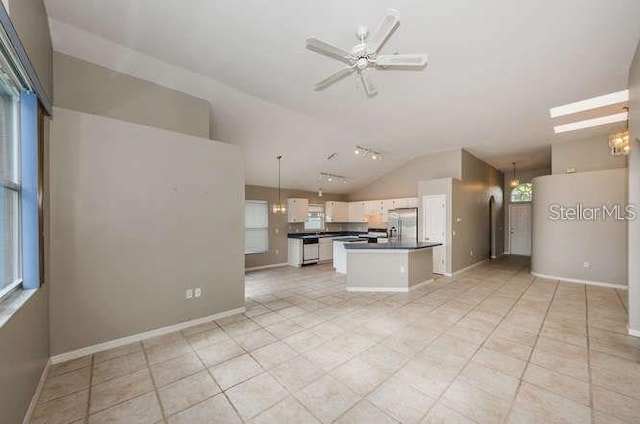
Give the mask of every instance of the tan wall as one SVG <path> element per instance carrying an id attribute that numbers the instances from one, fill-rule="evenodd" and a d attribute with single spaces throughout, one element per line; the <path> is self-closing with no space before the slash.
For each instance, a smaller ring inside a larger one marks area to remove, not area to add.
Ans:
<path id="1" fill-rule="evenodd" d="M 279 264 L 287 262 L 288 247 L 287 236 L 288 232 L 304 231 L 300 225 L 292 224 L 288 224 L 286 215 L 269 213 L 269 251 L 266 253 L 245 255 L 245 268 L 251 268 Z M 305 198 L 309 199 L 311 204 L 323 204 L 324 202 L 334 200 L 339 201 L 343 201 L 347 199 L 347 195 L 335 195 L 328 193 L 324 193 L 322 198 L 317 197 L 317 192 L 312 192 L 296 190 L 282 190 L 282 198 L 284 202 L 289 198 Z M 257 186 L 245 186 L 245 196 L 246 200 L 265 200 L 269 202 L 269 206 L 278 201 L 278 192 L 277 188 Z M 349 228 L 345 225 L 328 224 L 328 230 L 340 231 Z"/>
<path id="2" fill-rule="evenodd" d="M 389 172 L 362 188 L 350 194 L 350 200 L 373 200 L 393 198 L 414 197 L 418 196 L 418 183 L 425 180 L 441 178 L 462 178 L 461 159 L 461 149 L 456 149 L 423 156 L 413 160 Z"/>
<path id="3" fill-rule="evenodd" d="M 244 190 L 242 154 L 238 147 L 209 140 L 63 109 L 56 107 L 53 120 L 50 164 L 51 214 L 51 350 L 54 355 L 118 338 L 244 306 L 243 245 L 242 235 Z M 202 298 L 188 300 L 184 298 L 184 289 L 202 287 Z"/>
<path id="4" fill-rule="evenodd" d="M 10 18 L 15 28 L 43 87 L 51 100 L 53 98 L 52 53 L 52 46 L 47 16 L 44 4 L 42 0 L 8 0 Z"/>
<path id="5" fill-rule="evenodd" d="M 452 221 L 452 229 L 454 234 L 452 238 L 452 271 L 454 272 L 480 261 L 490 257 L 491 249 L 491 239 L 489 205 L 490 197 L 494 196 L 497 216 L 496 223 L 503 222 L 503 174 L 485 162 L 478 159 L 467 151 L 462 150 L 462 180 L 453 180 Z M 503 230 L 499 225 L 495 227 L 497 244 L 497 256 L 504 252 L 502 241 L 504 237 Z"/>
<path id="6" fill-rule="evenodd" d="M 53 58 L 54 68 L 54 84 L 56 92 L 55 106 L 68 109 L 103 116 L 209 139 L 210 129 L 210 102 L 144 80 L 120 73 L 55 51 Z"/>
<path id="7" fill-rule="evenodd" d="M 504 238 L 504 252 L 510 252 L 510 217 L 509 210 L 511 203 L 511 193 L 512 189 L 509 184 L 512 177 L 512 173 L 507 173 L 504 177 L 504 184 L 503 189 L 505 201 L 504 214 L 504 224 L 503 228 Z M 535 177 L 551 174 L 551 168 L 541 168 L 537 169 L 522 171 L 517 171 L 516 174 L 521 183 L 531 183 Z"/>
<path id="8" fill-rule="evenodd" d="M 616 204 L 625 205 L 627 197 L 627 169 L 616 169 L 572 174 L 543 176 L 534 179 L 534 198 L 532 214 L 533 221 L 532 254 L 532 272 L 555 277 L 627 285 L 627 223 L 610 218 L 593 221 L 582 220 L 564 221 L 555 221 L 550 219 L 550 207 L 554 204 L 574 207 L 580 203 L 587 207 L 601 207 L 604 203 L 610 207 Z M 590 268 L 584 268 L 584 262 L 590 262 Z"/>
<path id="9" fill-rule="evenodd" d="M 21 423 L 34 393 L 43 370 L 49 358 L 49 309 L 48 262 L 45 260 L 45 286 L 38 290 L 0 329 L 0 422 L 10 424 Z M 50 97 L 52 96 L 52 70 L 51 58 L 52 52 L 47 18 L 42 0 L 9 0 L 9 15 L 36 71 L 40 81 Z M 44 165 L 46 171 L 47 165 L 48 126 L 45 126 L 45 152 Z M 48 200 L 48 192 L 45 185 L 43 196 L 45 207 Z M 47 217 L 45 208 L 45 238 L 48 237 Z M 49 251 L 45 251 L 46 258 Z"/>
<path id="10" fill-rule="evenodd" d="M 624 168 L 627 167 L 627 160 L 626 156 L 611 156 L 608 144 L 608 140 L 606 136 L 600 136 L 584 139 L 571 141 L 557 142 L 552 144 L 552 174 L 564 174 L 567 168 L 575 167 L 578 172 L 596 171 L 598 170 Z"/>
<path id="11" fill-rule="evenodd" d="M 640 206 L 640 140 L 640 104 L 640 42 L 636 49 L 635 56 L 630 70 L 629 79 L 630 101 L 629 118 L 631 150 L 628 160 L 629 166 L 629 177 L 628 182 L 629 196 L 628 203 Z M 628 223 L 628 278 L 629 288 L 628 292 L 629 300 L 629 328 L 634 331 L 636 335 L 640 335 L 640 260 L 640 218 Z"/>

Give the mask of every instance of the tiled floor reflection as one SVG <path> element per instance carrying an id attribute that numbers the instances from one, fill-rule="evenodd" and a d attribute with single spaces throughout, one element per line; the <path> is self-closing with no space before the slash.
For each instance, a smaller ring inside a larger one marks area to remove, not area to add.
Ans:
<path id="1" fill-rule="evenodd" d="M 319 423 L 463 423 L 638 422 L 640 415 L 640 340 L 626 335 L 625 291 L 532 278 L 525 258 L 509 257 L 486 263 L 454 278 L 441 277 L 431 284 L 405 294 L 347 293 L 343 277 L 336 276 L 327 264 L 298 269 L 282 268 L 249 273 L 246 277 L 246 313 L 52 367 L 33 418 L 32 423 Z"/>

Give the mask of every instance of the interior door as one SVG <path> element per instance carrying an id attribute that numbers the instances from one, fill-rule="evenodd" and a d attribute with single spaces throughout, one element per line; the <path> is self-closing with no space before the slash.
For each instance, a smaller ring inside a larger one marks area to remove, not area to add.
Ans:
<path id="1" fill-rule="evenodd" d="M 509 212 L 510 232 L 510 253 L 516 255 L 531 256 L 531 204 L 514 204 L 510 206 Z"/>
<path id="2" fill-rule="evenodd" d="M 444 245 L 433 248 L 433 272 L 439 274 L 445 274 L 447 269 L 446 256 L 446 249 L 445 245 L 446 239 L 447 215 L 446 208 L 446 196 L 441 195 L 435 196 L 425 196 L 423 199 L 423 218 L 424 222 L 423 231 L 423 236 L 424 240 L 434 242 L 439 242 Z"/>

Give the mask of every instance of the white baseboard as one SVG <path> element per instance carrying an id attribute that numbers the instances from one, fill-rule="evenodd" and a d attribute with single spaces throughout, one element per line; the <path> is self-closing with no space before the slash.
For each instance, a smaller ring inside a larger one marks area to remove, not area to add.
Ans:
<path id="1" fill-rule="evenodd" d="M 348 292 L 375 292 L 404 293 L 412 291 L 418 288 L 434 281 L 433 279 L 430 279 L 414 285 L 407 288 L 408 287 L 348 287 L 346 288 Z"/>
<path id="2" fill-rule="evenodd" d="M 635 337 L 640 337 L 640 330 L 638 330 L 632 329 L 627 326 L 628 334 Z"/>
<path id="3" fill-rule="evenodd" d="M 52 364 L 51 359 L 47 360 L 47 361 L 45 366 L 40 377 L 40 379 L 30 403 L 23 420 L 23 424 L 29 424 L 36 407 L 42 391 L 43 387 L 48 375 L 50 368 Z"/>
<path id="4" fill-rule="evenodd" d="M 578 279 L 562 277 L 531 272 L 533 276 L 546 279 L 557 280 L 561 282 L 565 282 L 583 284 L 610 288 L 626 290 L 628 289 L 628 286 L 619 284 L 604 282 L 595 281 L 589 280 Z"/>
<path id="5" fill-rule="evenodd" d="M 483 264 L 489 260 L 490 259 L 484 259 L 482 260 L 477 262 L 459 270 L 447 275 L 452 277 L 463 273 Z"/>
<path id="6" fill-rule="evenodd" d="M 285 262 L 286 263 L 280 263 L 267 265 L 255 267 L 247 268 L 245 268 L 245 272 L 249 271 L 253 271 L 267 269 L 288 266 L 289 264 Z"/>
<path id="7" fill-rule="evenodd" d="M 53 364 L 64 362 L 106 350 L 122 346 L 154 337 L 185 329 L 197 325 L 220 319 L 245 312 L 246 308 L 242 307 L 226 311 L 173 325 L 159 328 L 141 333 L 116 339 L 98 344 L 52 356 L 50 361 Z"/>

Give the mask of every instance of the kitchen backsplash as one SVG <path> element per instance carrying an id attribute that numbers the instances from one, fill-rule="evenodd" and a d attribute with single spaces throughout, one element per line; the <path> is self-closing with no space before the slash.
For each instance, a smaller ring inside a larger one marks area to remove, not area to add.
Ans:
<path id="1" fill-rule="evenodd" d="M 366 232 L 368 229 L 368 224 L 364 223 L 326 223 L 324 231 L 328 231 L 332 232 L 337 231 L 357 231 Z M 309 230 L 304 230 L 304 223 L 288 223 L 288 232 L 293 233 L 308 232 Z"/>

